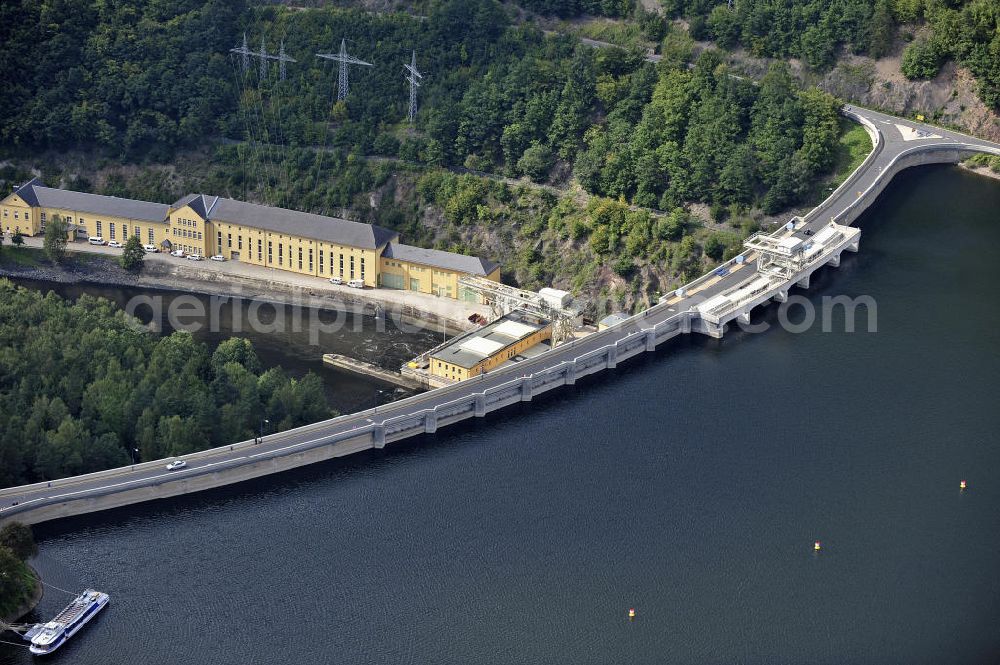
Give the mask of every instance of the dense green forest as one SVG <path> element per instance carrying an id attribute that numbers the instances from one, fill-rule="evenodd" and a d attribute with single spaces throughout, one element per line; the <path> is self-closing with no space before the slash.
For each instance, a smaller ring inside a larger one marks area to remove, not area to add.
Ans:
<path id="1" fill-rule="evenodd" d="M 764 138 L 760 132 L 789 130 L 796 135 L 764 160 L 769 167 L 781 166 L 799 149 L 810 154 L 809 175 L 826 168 L 833 139 L 826 130 L 834 100 L 800 95 L 787 79 L 758 102 L 754 85 L 725 75 L 718 56 L 704 55 L 692 74 L 685 71 L 689 53 L 666 58 L 658 70 L 635 51 L 584 48 L 573 37 L 546 34 L 531 25 L 517 25 L 493 0 L 446 0 L 433 4 L 426 22 L 401 14 L 376 15 L 356 10 L 294 11 L 275 6 L 245 8 L 201 0 L 179 3 L 91 4 L 67 0 L 26 4 L 48 30 L 40 41 L 23 18 L 0 22 L 11 33 L 6 50 L 17 56 L 4 62 L 24 104 L 14 105 L 1 130 L 4 143 L 36 147 L 76 145 L 124 149 L 126 156 L 158 158 L 177 147 L 219 136 L 252 143 L 240 160 L 256 172 L 242 174 L 275 191 L 280 203 L 300 201 L 318 187 L 325 154 L 299 154 L 293 163 L 278 146 L 332 148 L 334 164 L 346 154 L 407 158 L 434 166 L 460 166 L 546 180 L 557 161 L 577 165 L 581 183 L 590 193 L 640 198 L 641 205 L 656 206 L 665 193 L 670 207 L 687 200 L 749 203 L 787 176 L 744 172 Z M 248 73 L 228 50 L 241 41 L 241 31 L 266 37 L 264 46 L 274 53 L 279 40 L 298 62 L 289 64 L 289 79 L 280 82 L 273 69 L 262 83 L 255 64 Z M 353 95 L 334 105 L 336 72 L 313 54 L 333 49 L 341 36 L 352 36 L 351 51 L 377 64 L 371 68 L 355 67 Z M 413 49 L 428 78 L 421 88 L 418 132 L 400 131 L 407 98 L 400 67 Z M 708 185 L 725 161 L 733 182 L 721 188 Z M 782 108 L 778 95 L 791 96 L 795 108 Z M 777 207 L 795 200 L 784 190 Z M 640 136 L 628 139 L 637 124 Z"/>
<path id="2" fill-rule="evenodd" d="M 222 343 L 212 352 L 188 333 L 178 332 L 160 339 L 140 327 L 111 302 L 86 296 L 71 304 L 52 293 L 43 295 L 0 279 L 0 487 L 101 470 L 130 463 L 132 449 L 139 448 L 138 459 L 153 460 L 252 438 L 265 417 L 275 429 L 282 430 L 330 417 L 320 378 L 310 374 L 300 380 L 290 379 L 278 367 L 263 372 L 250 342 L 235 337 Z"/>
<path id="3" fill-rule="evenodd" d="M 15 620 L 21 617 L 11 616 L 30 599 L 41 583 L 24 562 L 38 552 L 30 527 L 18 522 L 9 522 L 0 529 L 0 620 Z"/>
<path id="4" fill-rule="evenodd" d="M 836 100 L 815 89 L 800 92 L 784 64 L 774 65 L 759 85 L 728 75 L 717 51 L 707 51 L 699 58 L 693 70 L 676 69 L 662 74 L 653 91 L 652 102 L 643 108 L 619 106 L 610 113 L 606 125 L 591 128 L 586 135 L 587 148 L 576 163 L 577 178 L 586 189 L 611 197 L 623 196 L 640 205 L 669 209 L 688 201 L 702 201 L 722 205 L 746 206 L 758 200 L 766 213 L 774 213 L 800 202 L 816 176 L 831 169 L 839 130 Z"/>
<path id="5" fill-rule="evenodd" d="M 533 288 L 558 282 L 585 291 L 615 283 L 612 297 L 628 308 L 647 301 L 726 254 L 762 214 L 773 214 L 814 199 L 834 167 L 839 134 L 835 99 L 814 89 L 798 90 L 785 66 L 778 63 L 759 85 L 731 74 L 718 51 L 696 53 L 691 36 L 662 17 L 642 12 L 642 33 L 660 43 L 661 61 L 653 64 L 637 49 L 588 47 L 573 35 L 543 30 L 494 0 L 435 0 L 422 9 L 426 16 L 335 8 L 307 9 L 198 0 L 88 3 L 81 0 L 46 0 L 3 5 L 0 26 L 8 57 L 0 65 L 24 104 L 7 105 L 0 120 L 0 142 L 16 156 L 70 148 L 99 157 L 91 163 L 113 172 L 94 186 L 88 173 L 46 173 L 48 162 L 35 162 L 47 179 L 78 189 L 169 202 L 188 191 L 200 191 L 373 222 L 399 230 L 411 242 L 492 256 L 504 264 L 504 279 Z M 256 60 L 247 71 L 229 49 L 241 43 L 245 32 L 251 48 L 276 52 L 281 44 L 295 61 L 282 82 L 273 63 L 262 79 Z M 375 64 L 351 69 L 351 94 L 336 103 L 336 66 L 314 55 L 337 50 L 343 37 L 351 54 Z M 406 123 L 408 92 L 401 68 L 415 50 L 423 77 L 416 123 Z M 114 164 L 173 164 L 185 179 L 164 179 L 160 171 L 118 177 Z M 732 231 L 705 232 L 690 212 L 690 203 L 707 203 L 716 222 L 730 221 Z M 184 169 L 193 152 L 211 155 L 195 169 Z M 512 178 L 527 178 L 539 187 L 512 183 Z"/>
<path id="6" fill-rule="evenodd" d="M 519 5 L 529 10 L 544 15 L 554 15 L 562 17 L 569 17 L 583 15 L 618 17 L 625 17 L 631 15 L 633 11 L 633 2 L 629 0 L 520 0 Z"/>
<path id="7" fill-rule="evenodd" d="M 910 78 L 931 78 L 946 60 L 953 59 L 968 67 L 978 79 L 980 99 L 995 110 L 1000 110 L 1000 4 L 995 0 L 811 0 L 801 2 L 786 0 L 736 0 L 732 8 L 711 0 L 661 0 L 669 15 L 688 18 L 691 34 L 695 39 L 711 39 L 724 48 L 741 45 L 757 56 L 800 58 L 816 70 L 832 66 L 841 49 L 878 58 L 889 54 L 898 35 L 911 41 L 903 53 L 902 72 Z M 930 34 L 915 35 L 914 30 L 926 24 Z"/>

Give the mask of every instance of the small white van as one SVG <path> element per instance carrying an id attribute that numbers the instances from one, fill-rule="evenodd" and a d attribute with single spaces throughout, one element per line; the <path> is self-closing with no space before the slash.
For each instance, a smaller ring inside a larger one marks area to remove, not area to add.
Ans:
<path id="1" fill-rule="evenodd" d="M 99 236 L 93 236 L 88 239 L 89 244 L 94 245 L 104 245 L 105 243 L 103 237 Z"/>
<path id="2" fill-rule="evenodd" d="M 363 280 L 357 279 L 352 280 L 348 281 L 347 285 L 352 288 L 356 288 L 363 289 L 365 285 Z"/>

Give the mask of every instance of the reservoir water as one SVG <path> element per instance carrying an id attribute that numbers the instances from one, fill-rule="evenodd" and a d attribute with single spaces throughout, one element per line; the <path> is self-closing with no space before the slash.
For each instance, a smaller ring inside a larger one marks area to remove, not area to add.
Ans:
<path id="1" fill-rule="evenodd" d="M 989 663 L 1000 657 L 1000 412 L 997 408 L 1000 326 L 995 269 L 1000 263 L 1000 184 L 947 166 L 904 171 L 862 220 L 861 253 L 820 274 L 805 295 L 818 306 L 825 295 L 871 296 L 877 304 L 877 331 L 844 332 L 843 316 L 796 334 L 774 325 L 766 334 L 732 333 L 720 342 L 697 336 L 515 410 L 400 445 L 212 492 L 38 526 L 41 554 L 34 563 L 49 583 L 74 591 L 89 585 L 111 593 L 111 606 L 54 658 L 77 664 L 440 663 Z M 37 612 L 44 619 L 63 606 L 66 596 L 50 589 Z M 26 650 L 0 645 L 0 664 L 30 663 Z M 776 324 L 777 310 L 769 308 L 756 321 Z"/>

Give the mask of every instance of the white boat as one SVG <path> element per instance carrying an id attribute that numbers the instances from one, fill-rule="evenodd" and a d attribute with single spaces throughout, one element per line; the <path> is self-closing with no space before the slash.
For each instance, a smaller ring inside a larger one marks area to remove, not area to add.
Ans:
<path id="1" fill-rule="evenodd" d="M 88 589 L 83 592 L 53 619 L 45 624 L 38 624 L 24 635 L 25 639 L 29 639 L 31 643 L 29 649 L 32 654 L 41 655 L 52 653 L 67 641 L 99 612 L 109 601 L 109 595 L 92 589 Z"/>

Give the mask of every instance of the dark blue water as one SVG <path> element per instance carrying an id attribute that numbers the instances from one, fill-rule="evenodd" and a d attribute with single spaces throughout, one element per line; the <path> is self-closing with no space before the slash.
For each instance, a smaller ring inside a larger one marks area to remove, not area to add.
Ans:
<path id="1" fill-rule="evenodd" d="M 594 380 L 496 417 L 388 449 L 210 493 L 42 526 L 38 568 L 49 582 L 75 590 L 89 584 L 112 594 L 112 606 L 52 661 L 93 664 L 189 663 L 991 663 L 1000 655 L 1000 459 L 997 400 L 1000 333 L 995 267 L 1000 264 L 1000 184 L 945 167 L 903 173 L 863 221 L 862 253 L 823 273 L 807 294 L 817 305 L 823 295 L 870 295 L 877 301 L 878 333 L 809 330 L 686 340 Z M 27 663 L 28 653 L 3 646 L 0 663 Z M 50 591 L 40 609 L 44 616 L 62 607 L 63 595 Z M 759 319 L 774 322 L 773 309 Z"/>

